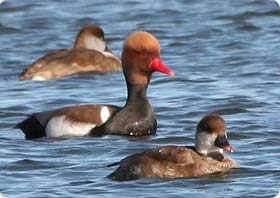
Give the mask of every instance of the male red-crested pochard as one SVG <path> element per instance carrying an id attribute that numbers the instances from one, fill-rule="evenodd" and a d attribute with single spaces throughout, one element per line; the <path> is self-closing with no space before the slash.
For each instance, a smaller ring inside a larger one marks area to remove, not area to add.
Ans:
<path id="1" fill-rule="evenodd" d="M 234 148 L 229 143 L 227 139 L 226 124 L 222 117 L 212 114 L 204 117 L 199 123 L 196 130 L 195 141 L 195 147 L 171 146 L 166 146 L 159 148 L 146 151 L 132 155 L 119 162 L 108 166 L 120 165 L 113 173 L 111 173 L 108 177 L 114 180 L 130 180 L 142 178 L 174 178 L 193 177 L 205 175 L 218 172 L 225 172 L 232 168 L 238 168 L 238 164 L 229 157 L 223 154 L 223 150 L 233 152 Z"/>
<path id="2" fill-rule="evenodd" d="M 122 59 L 123 71 L 126 80 L 128 95 L 126 103 L 122 109 L 115 106 L 107 105 L 85 105 L 69 107 L 46 112 L 36 113 L 17 125 L 25 134 L 26 139 L 32 139 L 39 138 L 44 136 L 53 138 L 90 135 L 97 136 L 108 134 L 125 135 L 137 136 L 155 134 L 157 126 L 156 117 L 146 95 L 146 90 L 150 81 L 151 76 L 154 71 L 165 73 L 172 76 L 176 73 L 169 69 L 163 62 L 160 57 L 160 46 L 158 41 L 152 34 L 145 32 L 135 32 L 130 35 L 124 44 Z"/>
<path id="3" fill-rule="evenodd" d="M 61 78 L 66 76 L 70 76 L 78 73 L 87 72 L 97 72 L 101 73 L 121 71 L 121 62 L 118 57 L 108 50 L 105 39 L 103 30 L 97 26 L 90 25 L 83 28 L 81 30 L 77 35 L 74 48 L 72 49 L 66 49 L 54 51 L 49 53 L 36 61 L 29 66 L 20 74 L 19 79 L 22 80 L 49 80 Z"/>

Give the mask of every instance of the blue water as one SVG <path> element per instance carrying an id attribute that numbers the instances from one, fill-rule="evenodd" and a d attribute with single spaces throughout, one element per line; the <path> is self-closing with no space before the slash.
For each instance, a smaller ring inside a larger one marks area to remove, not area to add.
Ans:
<path id="1" fill-rule="evenodd" d="M 279 152 L 280 128 L 279 116 L 280 108 L 279 96 L 280 90 L 280 36 L 280 9 L 274 0 L 242 0 L 226 1 L 210 0 L 202 1 L 188 0 L 166 1 L 162 0 L 150 1 L 133 0 L 95 1 L 80 0 L 72 1 L 34 1 L 5 0 L 0 6 L 0 171 L 0 192 L 6 197 L 160 197 L 273 197 L 280 191 L 280 156 Z M 124 39 L 134 30 L 144 30 L 152 32 L 159 40 L 161 44 L 162 58 L 168 66 L 177 72 L 177 77 L 171 77 L 161 74 L 154 74 L 148 93 L 150 100 L 158 119 L 158 135 L 145 139 L 129 139 L 117 136 L 106 136 L 102 138 L 74 138 L 57 141 L 44 139 L 33 141 L 25 140 L 23 134 L 12 126 L 24 119 L 26 114 L 79 104 L 112 104 L 122 106 L 126 98 L 126 89 L 123 74 L 118 73 L 95 76 L 91 75 L 79 75 L 58 80 L 45 82 L 17 81 L 17 76 L 27 65 L 53 49 L 69 48 L 73 46 L 75 37 L 80 28 L 90 24 L 98 24 L 104 29 L 111 50 L 120 56 Z M 104 178 L 115 169 L 105 166 L 119 160 L 130 154 L 148 149 L 165 145 L 193 145 L 196 123 L 205 115 L 213 112 L 222 115 L 227 122 L 230 142 L 236 147 L 237 153 L 228 154 L 240 164 L 241 169 L 223 175 L 177 180 L 143 179 L 121 183 Z"/>

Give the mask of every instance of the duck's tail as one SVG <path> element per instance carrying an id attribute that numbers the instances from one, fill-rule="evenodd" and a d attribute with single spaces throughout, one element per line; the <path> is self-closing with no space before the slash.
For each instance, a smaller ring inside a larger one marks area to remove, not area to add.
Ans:
<path id="1" fill-rule="evenodd" d="M 17 124 L 14 128 L 16 128 L 21 129 L 24 134 L 25 134 L 25 138 L 29 140 L 31 139 L 35 139 L 39 138 L 44 137 L 46 136 L 45 129 L 45 127 L 41 125 L 41 124 L 36 118 L 34 115 L 30 115 L 27 119 L 23 120 L 21 123 Z"/>

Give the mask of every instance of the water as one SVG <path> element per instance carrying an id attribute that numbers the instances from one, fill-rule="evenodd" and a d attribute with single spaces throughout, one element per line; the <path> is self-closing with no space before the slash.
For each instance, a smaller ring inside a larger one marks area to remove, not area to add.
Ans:
<path id="1" fill-rule="evenodd" d="M 80 0 L 72 1 L 30 1 L 6 0 L 0 7 L 0 138 L 0 192 L 8 197 L 102 197 L 161 197 L 273 197 L 279 192 L 280 176 L 279 134 L 280 126 L 279 118 L 280 106 L 279 97 L 280 74 L 279 57 L 280 41 L 280 9 L 273 0 L 198 1 L 190 0 L 166 1 L 162 0 L 150 1 L 133 0 L 95 1 Z M 57 141 L 44 139 L 33 141 L 26 141 L 20 131 L 13 128 L 14 125 L 24 119 L 25 115 L 33 112 L 49 110 L 65 106 L 90 103 L 95 104 L 105 103 L 123 106 L 126 96 L 124 76 L 120 73 L 97 76 L 88 75 L 76 76 L 54 81 L 44 82 L 18 81 L 17 76 L 27 65 L 50 50 L 73 47 L 76 32 L 82 27 L 91 24 L 97 24 L 103 27 L 109 41 L 109 47 L 120 56 L 124 39 L 134 30 L 146 30 L 154 33 L 161 43 L 162 57 L 168 66 L 177 72 L 177 76 L 172 78 L 161 74 L 154 74 L 148 93 L 150 99 L 158 118 L 158 136 L 137 140 L 114 136 L 106 136 L 102 138 L 74 138 Z M 189 179 L 170 180 L 148 179 L 125 182 L 111 181 L 105 177 L 115 169 L 105 166 L 135 152 L 165 145 L 192 145 L 197 122 L 205 115 L 212 112 L 220 113 L 227 122 L 230 141 L 236 148 L 237 152 L 229 155 L 239 163 L 242 168 L 227 174 Z"/>

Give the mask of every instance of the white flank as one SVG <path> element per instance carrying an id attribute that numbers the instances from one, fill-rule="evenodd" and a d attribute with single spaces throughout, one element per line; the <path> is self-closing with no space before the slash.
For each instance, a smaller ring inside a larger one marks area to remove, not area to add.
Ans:
<path id="1" fill-rule="evenodd" d="M 46 136 L 50 138 L 68 137 L 77 136 L 84 136 L 88 134 L 92 128 L 93 128 L 97 125 L 90 123 L 84 123 L 72 121 L 68 119 L 67 118 L 65 115 L 61 115 L 53 118 L 49 121 L 46 127 Z"/>
<path id="2" fill-rule="evenodd" d="M 110 112 L 108 108 L 109 107 L 103 106 L 101 110 L 100 115 L 102 123 L 106 122 L 110 116 Z"/>
<path id="3" fill-rule="evenodd" d="M 44 77 L 40 76 L 34 76 L 32 79 L 32 80 L 37 81 L 45 81 L 46 79 Z"/>
<path id="4" fill-rule="evenodd" d="M 0 4 L 4 2 L 4 0 L 0 0 Z M 0 197 L 1 198 L 1 195 Z"/>
<path id="5" fill-rule="evenodd" d="M 278 4 L 280 7 L 280 0 L 275 0 Z"/>

